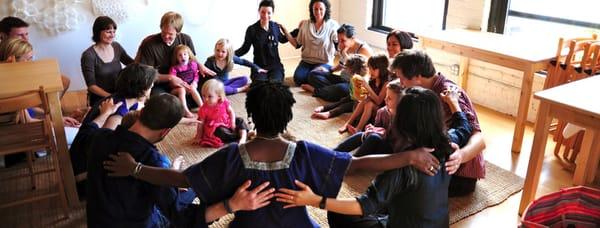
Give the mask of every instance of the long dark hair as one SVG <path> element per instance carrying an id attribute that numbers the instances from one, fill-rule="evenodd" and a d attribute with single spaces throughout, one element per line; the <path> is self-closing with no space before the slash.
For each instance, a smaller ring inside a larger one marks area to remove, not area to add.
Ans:
<path id="1" fill-rule="evenodd" d="M 437 95 L 431 90 L 420 87 L 406 88 L 405 94 L 402 98 L 397 107 L 392 130 L 394 135 L 399 137 L 399 141 L 409 144 L 411 148 L 426 147 L 435 148 L 434 155 L 441 161 L 446 159 L 452 151 L 443 118 L 441 103 Z"/>

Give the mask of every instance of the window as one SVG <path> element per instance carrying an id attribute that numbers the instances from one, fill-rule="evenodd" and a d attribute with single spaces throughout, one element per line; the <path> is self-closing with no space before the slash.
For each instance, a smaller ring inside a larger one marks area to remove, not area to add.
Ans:
<path id="1" fill-rule="evenodd" d="M 568 1 L 560 0 L 493 0 L 492 6 L 494 6 L 494 2 L 504 7 L 492 7 L 490 14 L 490 26 L 487 30 L 512 35 L 542 35 L 554 37 L 563 36 L 569 34 L 578 34 L 594 32 L 600 32 L 600 16 L 597 12 L 600 7 L 600 1 L 596 0 L 572 0 Z M 501 16 L 493 23 L 494 15 Z M 505 19 L 500 17 L 505 15 Z"/>
<path id="2" fill-rule="evenodd" d="M 427 29 L 443 29 L 445 26 L 445 17 L 447 10 L 447 0 L 422 0 L 418 1 L 410 0 L 373 0 L 374 4 L 373 9 L 373 23 L 370 29 L 375 30 L 391 31 L 393 29 L 397 29 L 413 33 L 417 33 Z"/>

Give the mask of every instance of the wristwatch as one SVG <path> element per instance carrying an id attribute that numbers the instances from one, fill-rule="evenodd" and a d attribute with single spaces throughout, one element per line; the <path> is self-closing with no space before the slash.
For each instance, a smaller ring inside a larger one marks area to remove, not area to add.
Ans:
<path id="1" fill-rule="evenodd" d="M 322 200 L 319 202 L 319 208 L 321 209 L 325 209 L 326 207 L 326 202 L 327 198 L 328 197 L 324 196 L 320 199 Z"/>

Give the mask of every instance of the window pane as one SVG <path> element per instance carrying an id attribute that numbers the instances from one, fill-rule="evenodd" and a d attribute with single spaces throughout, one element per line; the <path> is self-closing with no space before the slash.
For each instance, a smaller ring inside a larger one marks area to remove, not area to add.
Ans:
<path id="1" fill-rule="evenodd" d="M 507 19 L 505 29 L 505 34 L 510 35 L 523 35 L 544 36 L 544 38 L 552 38 L 563 37 L 567 36 L 570 37 L 574 37 L 587 34 L 594 32 L 598 33 L 600 30 L 587 27 L 583 27 L 550 22 L 546 21 L 512 16 L 508 16 Z"/>
<path id="2" fill-rule="evenodd" d="M 396 29 L 416 33 L 425 30 L 437 29 L 438 30 L 442 28 L 444 12 L 445 0 L 422 0 L 418 1 L 410 0 L 384 0 L 383 21 L 383 25 Z"/>
<path id="3" fill-rule="evenodd" d="M 600 8 L 600 1 L 596 0 L 519 0 L 510 0 L 510 10 L 546 16 L 561 18 L 585 22 L 596 23 L 596 24 L 600 23 L 600 13 L 597 12 Z"/>
<path id="4" fill-rule="evenodd" d="M 600 24 L 600 14 L 596 12 L 600 7 L 600 1 L 596 0 L 571 0 L 567 1 L 563 0 L 510 0 L 509 10 L 543 17 L 541 18 L 529 18 L 528 15 L 518 16 L 509 14 L 506 21 L 505 28 L 505 33 L 511 35 L 532 35 L 550 37 L 555 37 L 576 36 L 600 31 L 597 25 Z M 553 19 L 565 19 L 560 23 L 544 17 L 550 17 Z M 571 24 L 571 21 L 583 22 L 577 25 Z M 583 27 L 590 25 L 582 23 L 592 23 L 591 27 Z"/>

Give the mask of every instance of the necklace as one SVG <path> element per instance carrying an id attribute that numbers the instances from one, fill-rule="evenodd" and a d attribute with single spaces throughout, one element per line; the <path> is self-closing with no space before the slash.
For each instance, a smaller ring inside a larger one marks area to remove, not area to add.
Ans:
<path id="1" fill-rule="evenodd" d="M 276 140 L 280 139 L 279 133 L 278 135 L 271 137 L 267 137 L 256 135 L 255 138 L 258 139 L 268 140 L 273 141 L 271 140 Z"/>

